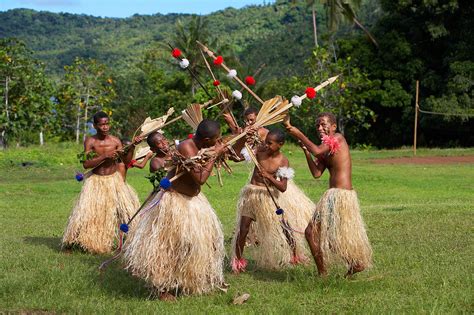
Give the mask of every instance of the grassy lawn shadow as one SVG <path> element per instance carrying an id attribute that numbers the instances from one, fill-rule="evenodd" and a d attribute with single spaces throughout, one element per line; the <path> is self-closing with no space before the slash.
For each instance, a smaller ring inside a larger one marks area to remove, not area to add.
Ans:
<path id="1" fill-rule="evenodd" d="M 51 249 L 56 252 L 61 252 L 61 237 L 47 237 L 31 236 L 27 236 L 22 238 L 25 243 L 37 246 L 45 246 Z"/>
<path id="2" fill-rule="evenodd" d="M 146 299 L 151 299 L 150 291 L 145 281 L 136 277 L 135 277 L 125 270 L 123 261 L 119 260 L 113 263 L 104 270 L 100 271 L 97 269 L 89 275 L 99 284 L 101 289 L 109 295 L 116 297 L 121 297 L 141 300 Z"/>

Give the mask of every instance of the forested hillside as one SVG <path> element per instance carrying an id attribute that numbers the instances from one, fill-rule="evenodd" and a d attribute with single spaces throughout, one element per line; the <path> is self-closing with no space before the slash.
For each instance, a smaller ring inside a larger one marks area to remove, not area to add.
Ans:
<path id="1" fill-rule="evenodd" d="M 474 23 L 474 4 L 468 0 L 448 0 L 418 3 L 400 0 L 330 1 L 304 0 L 278 0 L 274 4 L 251 6 L 240 9 L 229 8 L 203 16 L 180 14 L 137 15 L 123 19 L 43 12 L 21 9 L 0 12 L 0 79 L 0 92 L 9 98 L 0 118 L 2 136 L 20 143 L 34 142 L 40 125 L 47 139 L 59 141 L 78 137 L 78 125 L 86 126 L 90 119 L 87 113 L 102 108 L 113 114 L 118 134 L 129 135 L 145 116 L 162 114 L 171 104 L 180 110 L 187 104 L 208 98 L 202 87 L 175 63 L 170 55 L 171 47 L 179 47 L 191 61 L 191 67 L 210 92 L 213 88 L 194 41 L 200 40 L 219 52 L 244 77 L 258 72 L 253 89 L 265 99 L 279 94 L 289 98 L 334 75 L 340 74 L 338 82 L 293 112 L 294 120 L 304 131 L 313 134 L 314 114 L 327 109 L 338 115 L 340 130 L 347 134 L 352 145 L 387 147 L 410 145 L 413 139 L 415 82 L 420 80 L 420 109 L 431 113 L 419 113 L 419 144 L 427 146 L 474 146 L 473 126 L 474 108 L 474 32 L 470 31 Z M 243 106 L 257 106 L 245 92 L 243 101 L 234 105 L 234 112 L 238 116 Z M 238 87 L 217 70 L 223 85 L 231 89 Z M 185 125 L 178 125 L 172 132 L 178 134 L 187 131 Z M 28 119 L 43 123 L 34 128 Z M 97 95 L 89 94 L 92 89 Z"/>

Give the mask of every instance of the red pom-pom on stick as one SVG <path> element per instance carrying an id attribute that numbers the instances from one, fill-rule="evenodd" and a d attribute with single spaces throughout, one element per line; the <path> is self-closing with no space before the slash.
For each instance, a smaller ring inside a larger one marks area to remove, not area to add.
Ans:
<path id="1" fill-rule="evenodd" d="M 255 80 L 252 76 L 247 76 L 245 79 L 246 84 L 249 85 L 255 85 L 256 81 Z"/>
<path id="2" fill-rule="evenodd" d="M 213 83 L 213 85 L 217 87 L 218 86 L 220 85 L 220 81 L 219 80 L 215 80 Z"/>
<path id="3" fill-rule="evenodd" d="M 178 58 L 180 57 L 182 53 L 181 52 L 178 48 L 174 48 L 172 51 L 172 55 L 174 58 Z"/>
<path id="4" fill-rule="evenodd" d="M 222 56 L 217 56 L 215 60 L 214 58 L 214 65 L 219 66 L 224 62 L 222 61 L 224 61 Z"/>
<path id="5" fill-rule="evenodd" d="M 192 139 L 194 135 L 195 134 L 190 133 L 189 135 L 188 133 L 188 139 Z"/>
<path id="6" fill-rule="evenodd" d="M 317 94 L 316 90 L 312 87 L 308 87 L 305 91 L 306 95 L 309 99 L 311 99 L 315 98 Z"/>

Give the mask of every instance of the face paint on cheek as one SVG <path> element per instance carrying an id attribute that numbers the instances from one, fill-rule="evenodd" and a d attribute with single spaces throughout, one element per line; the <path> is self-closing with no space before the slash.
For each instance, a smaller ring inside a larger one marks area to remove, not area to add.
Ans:
<path id="1" fill-rule="evenodd" d="M 324 129 L 325 134 L 329 135 L 330 133 L 330 128 L 327 126 L 325 126 Z"/>

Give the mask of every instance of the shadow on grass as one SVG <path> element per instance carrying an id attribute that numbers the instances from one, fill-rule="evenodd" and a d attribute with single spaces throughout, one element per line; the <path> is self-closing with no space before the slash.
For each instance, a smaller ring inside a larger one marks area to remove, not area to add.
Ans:
<path id="1" fill-rule="evenodd" d="M 28 236 L 23 238 L 23 240 L 25 243 L 37 246 L 45 246 L 51 249 L 56 252 L 60 252 L 61 250 L 61 237 L 40 237 Z"/>
<path id="2" fill-rule="evenodd" d="M 101 262 L 97 266 L 96 272 L 90 274 L 98 284 L 100 284 L 102 290 L 115 297 L 121 297 L 139 299 L 139 300 L 150 299 L 150 291 L 145 281 L 133 276 L 125 270 L 123 262 L 119 260 L 106 268 L 105 270 L 99 271 L 98 267 Z"/>

